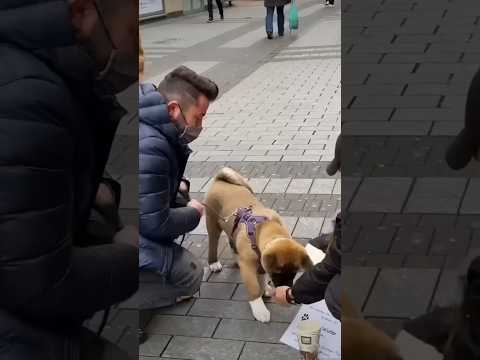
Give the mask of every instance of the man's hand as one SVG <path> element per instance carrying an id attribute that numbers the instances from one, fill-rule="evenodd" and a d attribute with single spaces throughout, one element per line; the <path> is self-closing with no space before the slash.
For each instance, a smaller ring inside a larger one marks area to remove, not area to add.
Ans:
<path id="1" fill-rule="evenodd" d="M 101 182 L 98 188 L 94 204 L 94 208 L 104 217 L 106 222 L 113 225 L 117 228 L 121 228 L 121 221 L 118 212 L 117 203 L 116 205 L 114 190 L 105 182 Z"/>
<path id="2" fill-rule="evenodd" d="M 203 216 L 205 207 L 204 206 L 204 205 L 197 200 L 196 199 L 192 199 L 192 200 L 188 202 L 187 206 L 195 208 L 200 214 L 200 216 Z"/>
<path id="3" fill-rule="evenodd" d="M 281 305 L 288 306 L 289 304 L 287 297 L 287 292 L 291 289 L 287 286 L 280 286 L 275 289 L 275 296 L 274 298 L 275 302 L 276 302 Z"/>
<path id="4" fill-rule="evenodd" d="M 139 246 L 139 232 L 138 230 L 135 226 L 131 225 L 125 225 L 121 230 L 116 233 L 113 239 L 114 244 L 115 243 L 122 243 L 130 245 L 137 247 Z"/>
<path id="5" fill-rule="evenodd" d="M 185 180 L 181 180 L 179 186 L 178 192 L 188 201 L 190 200 L 190 198 L 188 186 L 186 181 Z"/>

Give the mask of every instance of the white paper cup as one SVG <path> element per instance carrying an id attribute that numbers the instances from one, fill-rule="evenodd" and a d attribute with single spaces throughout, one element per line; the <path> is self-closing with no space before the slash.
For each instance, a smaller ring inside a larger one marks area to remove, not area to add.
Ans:
<path id="1" fill-rule="evenodd" d="M 316 360 L 318 356 L 319 348 L 320 335 L 321 325 L 318 321 L 308 320 L 299 322 L 297 334 L 300 352 L 301 352 L 305 360 Z"/>

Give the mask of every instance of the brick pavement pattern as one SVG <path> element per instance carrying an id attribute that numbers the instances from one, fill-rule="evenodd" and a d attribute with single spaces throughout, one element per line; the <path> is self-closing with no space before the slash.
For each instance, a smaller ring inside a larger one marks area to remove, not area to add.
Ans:
<path id="1" fill-rule="evenodd" d="M 183 64 L 211 78 L 219 84 L 221 96 L 210 108 L 204 123 L 205 128 L 199 139 L 192 143 L 193 152 L 185 173 L 192 181 L 192 197 L 201 199 L 207 191 L 216 172 L 223 166 L 233 167 L 249 180 L 260 200 L 280 213 L 294 236 L 304 244 L 321 232 L 331 232 L 331 220 L 340 206 L 341 183 L 338 176 L 329 178 L 324 171 L 333 154 L 333 149 L 340 127 L 340 8 L 327 8 L 315 1 L 303 1 L 299 3 L 301 22 L 300 32 L 267 41 L 264 28 L 265 9 L 262 2 L 238 1 L 225 11 L 225 21 L 205 24 L 204 14 L 144 24 L 141 29 L 146 55 L 146 80 L 157 82 L 174 67 Z M 140 358 L 144 360 L 163 359 L 221 360 L 294 359 L 298 354 L 278 341 L 299 307 L 284 308 L 270 302 L 266 303 L 272 314 L 272 321 L 266 325 L 255 321 L 248 304 L 247 294 L 226 239 L 223 234 L 219 254 L 225 268 L 219 274 L 212 274 L 205 268 L 204 282 L 195 298 L 173 307 L 158 310 L 148 324 L 149 339 L 140 349 Z M 206 255 L 208 244 L 206 228 L 203 219 L 200 226 L 189 234 L 183 244 L 207 265 Z"/>
<path id="2" fill-rule="evenodd" d="M 343 153 L 342 206 L 346 213 L 343 270 L 347 290 L 371 320 L 394 336 L 405 319 L 424 313 L 433 306 L 459 302 L 452 290 L 455 278 L 454 269 L 468 252 L 480 246 L 479 163 L 473 162 L 463 170 L 455 172 L 448 168 L 444 159 L 447 146 L 463 126 L 465 101 L 469 83 L 480 62 L 480 3 L 473 1 L 438 1 L 368 0 L 364 1 L 342 1 L 342 131 L 345 136 Z"/>

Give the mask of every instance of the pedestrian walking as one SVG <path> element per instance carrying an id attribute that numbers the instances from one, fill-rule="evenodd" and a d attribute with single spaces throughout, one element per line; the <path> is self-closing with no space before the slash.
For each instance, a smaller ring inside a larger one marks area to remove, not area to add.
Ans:
<path id="1" fill-rule="evenodd" d="M 264 0 L 264 5 L 266 8 L 266 31 L 268 39 L 273 39 L 273 17 L 276 8 L 277 16 L 277 20 L 278 34 L 280 37 L 284 36 L 284 18 L 285 20 L 284 11 L 284 6 L 290 3 L 290 0 Z"/>
<path id="2" fill-rule="evenodd" d="M 207 0 L 207 5 L 209 16 L 209 18 L 207 22 L 209 23 L 213 22 L 213 0 Z M 220 17 L 221 20 L 224 20 L 224 17 L 222 0 L 216 0 L 216 2 Z"/>
<path id="3" fill-rule="evenodd" d="M 326 0 L 325 2 L 325 6 L 332 6 L 333 8 L 334 4 L 334 0 Z"/>

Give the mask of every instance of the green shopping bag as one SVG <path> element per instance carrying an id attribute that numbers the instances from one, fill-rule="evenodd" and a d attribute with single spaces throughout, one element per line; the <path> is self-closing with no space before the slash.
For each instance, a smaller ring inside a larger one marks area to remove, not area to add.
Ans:
<path id="1" fill-rule="evenodd" d="M 289 11 L 289 23 L 290 31 L 295 30 L 297 30 L 299 25 L 298 12 L 298 8 L 295 0 L 292 0 L 291 3 Z"/>

